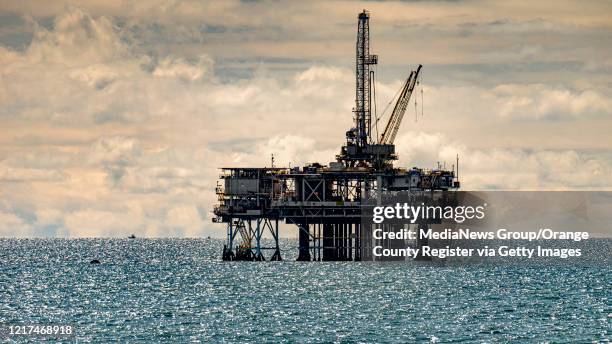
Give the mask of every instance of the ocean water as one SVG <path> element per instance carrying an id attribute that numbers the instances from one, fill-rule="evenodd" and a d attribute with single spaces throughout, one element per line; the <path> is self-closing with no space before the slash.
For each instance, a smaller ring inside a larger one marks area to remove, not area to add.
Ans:
<path id="1" fill-rule="evenodd" d="M 294 262 L 296 242 L 284 241 L 284 262 L 220 262 L 222 241 L 213 239 L 95 239 L 83 240 L 42 239 L 28 240 L 0 239 L 0 323 L 11 324 L 74 324 L 78 342 L 332 342 L 501 342 L 555 342 L 570 343 L 609 342 L 612 319 L 612 268 L 610 264 L 611 240 L 593 241 L 594 249 L 590 260 L 576 263 L 566 260 L 555 263 L 446 266 L 432 263 Z M 99 259 L 101 264 L 90 264 L 91 259 Z"/>

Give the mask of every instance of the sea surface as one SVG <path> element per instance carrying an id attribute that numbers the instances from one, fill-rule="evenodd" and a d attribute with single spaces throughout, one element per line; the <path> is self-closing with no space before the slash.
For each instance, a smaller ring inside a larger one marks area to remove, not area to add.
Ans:
<path id="1" fill-rule="evenodd" d="M 449 265 L 426 262 L 377 263 L 367 262 L 294 262 L 296 241 L 283 241 L 283 262 L 224 262 L 220 260 L 223 242 L 215 239 L 0 239 L 0 324 L 71 324 L 75 326 L 77 342 L 272 342 L 402 342 L 525 343 L 534 342 L 569 343 L 610 342 L 612 318 L 612 293 L 611 240 L 594 240 L 590 259 L 581 261 L 564 260 L 542 263 Z M 102 264 L 89 264 L 92 259 L 99 259 Z"/>

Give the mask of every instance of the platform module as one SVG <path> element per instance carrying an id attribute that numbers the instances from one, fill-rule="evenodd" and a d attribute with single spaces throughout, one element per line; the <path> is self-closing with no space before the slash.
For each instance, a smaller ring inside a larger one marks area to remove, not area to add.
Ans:
<path id="1" fill-rule="evenodd" d="M 458 171 L 458 160 L 450 171 L 439 165 L 435 169 L 393 167 L 396 158 L 394 141 L 413 92 L 420 79 L 421 66 L 410 73 L 398 94 L 397 99 L 383 131 L 380 135 L 372 130 L 380 119 L 372 110 L 374 70 L 372 66 L 378 63 L 378 56 L 370 54 L 369 22 L 370 14 L 365 10 L 358 15 L 356 54 L 356 97 L 353 112 L 354 126 L 346 132 L 346 140 L 335 160 L 327 164 L 314 163 L 301 167 L 286 168 L 270 167 L 222 168 L 221 180 L 217 187 L 218 203 L 214 209 L 214 222 L 225 224 L 227 236 L 222 255 L 223 260 L 282 260 L 279 244 L 279 222 L 295 225 L 298 230 L 299 245 L 297 261 L 356 261 L 373 259 L 370 250 L 372 242 L 370 229 L 362 229 L 363 199 L 375 199 L 377 194 L 388 191 L 405 191 L 417 193 L 453 192 L 459 188 Z M 262 237 L 268 232 L 275 244 L 263 247 Z"/>

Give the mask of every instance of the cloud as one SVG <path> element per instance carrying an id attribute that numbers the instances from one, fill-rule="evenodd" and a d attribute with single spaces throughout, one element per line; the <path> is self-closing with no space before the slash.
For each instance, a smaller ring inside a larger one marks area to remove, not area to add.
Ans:
<path id="1" fill-rule="evenodd" d="M 0 237 L 19 238 L 36 236 L 37 234 L 34 227 L 23 219 L 14 214 L 0 211 Z"/>
<path id="2" fill-rule="evenodd" d="M 427 111 L 435 113 L 451 110 L 454 115 L 465 119 L 470 118 L 476 118 L 484 120 L 491 118 L 505 122 L 514 121 L 537 120 L 569 120 L 602 119 L 608 121 L 612 119 L 612 102 L 608 94 L 598 89 L 590 88 L 574 89 L 566 86 L 539 84 L 500 84 L 490 89 L 482 87 L 468 86 L 426 86 L 425 90 Z M 408 114 L 413 109 L 408 108 Z"/>
<path id="3" fill-rule="evenodd" d="M 191 206 L 178 206 L 170 209 L 166 214 L 165 225 L 172 228 L 177 228 L 181 232 L 181 236 L 193 237 L 201 234 L 202 228 L 204 225 L 203 220 L 195 207 Z"/>
<path id="4" fill-rule="evenodd" d="M 90 155 L 92 162 L 101 163 L 106 163 L 124 165 L 132 163 L 142 152 L 138 140 L 132 138 L 128 138 L 120 136 L 106 136 L 98 139 L 92 146 Z"/>
<path id="5" fill-rule="evenodd" d="M 177 2 L 170 4 L 97 5 L 88 9 L 48 6 L 29 9 L 34 15 L 32 41 L 23 50 L 0 46 L 0 236 L 129 236 L 223 236 L 223 229 L 210 223 L 219 166 L 269 166 L 272 153 L 277 166 L 295 166 L 313 162 L 327 163 L 335 158 L 352 123 L 354 101 L 353 42 L 354 6 L 317 3 L 302 15 L 299 8 L 283 7 L 278 11 L 293 16 L 293 23 L 283 20 L 276 31 L 269 23 L 281 14 L 263 10 L 259 4 L 242 5 L 236 2 L 202 4 Z M 411 102 L 396 143 L 401 166 L 435 167 L 438 162 L 452 165 L 459 153 L 463 186 L 468 189 L 573 188 L 610 188 L 611 157 L 601 152 L 612 144 L 608 131 L 610 115 L 609 89 L 588 80 L 569 84 L 489 79 L 482 83 L 457 82 L 448 76 L 435 82 L 440 65 L 425 68 L 424 101 L 415 94 L 419 107 L 424 104 L 424 116 L 416 115 Z M 402 58 L 402 73 L 380 78 L 376 85 L 379 113 L 401 86 L 406 60 Z M 237 78 L 227 77 L 227 56 L 232 54 L 256 65 L 253 71 Z M 377 11 L 377 25 L 415 20 L 414 13 L 381 10 Z M 330 9 L 321 15 L 331 18 L 347 15 L 346 21 L 321 23 L 320 33 L 313 33 L 310 15 L 318 8 Z M 276 55 L 293 57 L 311 54 L 300 62 L 267 60 Z M 376 52 L 398 52 L 382 38 Z M 458 53 L 451 45 L 443 57 L 453 60 Z M 345 62 L 311 56 L 341 55 Z M 51 25 L 36 16 L 54 15 Z M 332 41 L 341 36 L 345 46 L 336 47 Z M 381 59 L 380 71 L 394 61 Z M 524 58 L 543 52 L 527 49 Z M 487 56 L 500 62 L 509 56 Z M 350 26 L 345 37 L 338 29 Z M 391 4 L 385 6 L 404 8 L 405 4 Z M 512 28 L 515 18 L 503 24 Z M 303 41 L 290 39 L 305 34 Z M 427 29 L 431 23 L 418 23 Z"/>
<path id="6" fill-rule="evenodd" d="M 568 117 L 573 118 L 583 118 L 589 116 L 609 116 L 612 112 L 612 101 L 606 96 L 595 90 L 574 91 L 561 87 L 553 88 L 546 85 L 534 84 L 532 85 L 499 85 L 492 91 L 497 98 L 500 117 L 507 117 L 523 119 L 535 119 L 548 118 L 555 119 Z"/>
<path id="7" fill-rule="evenodd" d="M 158 63 L 153 73 L 153 76 L 177 78 L 188 81 L 193 81 L 200 80 L 209 73 L 210 73 L 213 65 L 213 60 L 205 55 L 201 55 L 196 63 L 190 63 L 181 58 L 173 58 L 167 57 Z"/>
<path id="8" fill-rule="evenodd" d="M 56 170 L 37 169 L 25 168 L 16 168 L 4 167 L 0 166 L 0 181 L 9 182 L 26 182 L 57 181 L 61 181 L 67 179 L 68 175 L 62 171 Z"/>
<path id="9" fill-rule="evenodd" d="M 301 166 L 305 164 L 317 162 L 326 164 L 330 161 L 335 161 L 335 155 L 339 153 L 340 147 L 330 147 L 326 145 L 317 145 L 317 141 L 313 138 L 300 135 L 287 135 L 279 134 L 257 143 L 251 152 L 233 152 L 230 159 L 224 167 L 256 166 L 258 165 L 271 166 L 271 159 L 274 155 L 275 167 Z"/>
<path id="10" fill-rule="evenodd" d="M 36 25 L 33 39 L 27 50 L 26 56 L 30 62 L 35 63 L 45 62 L 66 64 L 71 66 L 86 65 L 116 60 L 128 57 L 128 48 L 122 41 L 110 18 L 102 17 L 95 19 L 78 7 L 70 7 L 61 15 L 56 17 L 52 31 L 48 30 L 40 25 Z"/>
<path id="11" fill-rule="evenodd" d="M 457 155 L 459 155 L 459 174 L 464 190 L 611 190 L 612 185 L 606 176 L 612 174 L 612 159 L 599 155 L 590 155 L 572 150 L 532 150 L 505 148 L 479 149 L 471 148 L 437 133 L 410 132 L 400 135 L 397 141 L 399 164 L 408 167 L 435 167 L 439 164 L 449 169 L 455 169 Z"/>

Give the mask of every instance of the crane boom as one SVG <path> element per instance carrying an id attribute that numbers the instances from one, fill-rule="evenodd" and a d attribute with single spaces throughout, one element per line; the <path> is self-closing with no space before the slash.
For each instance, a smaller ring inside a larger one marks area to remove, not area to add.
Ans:
<path id="1" fill-rule="evenodd" d="M 416 71 L 411 72 L 403 87 L 387 124 L 381 136 L 379 143 L 382 144 L 393 144 L 409 102 L 412 93 L 416 84 L 422 65 L 419 65 Z"/>

